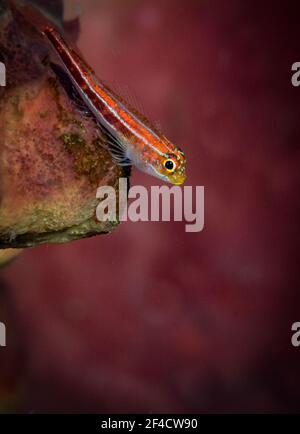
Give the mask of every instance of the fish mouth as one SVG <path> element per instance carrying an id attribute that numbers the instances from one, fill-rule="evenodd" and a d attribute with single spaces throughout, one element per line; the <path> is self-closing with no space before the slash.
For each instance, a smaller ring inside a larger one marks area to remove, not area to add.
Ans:
<path id="1" fill-rule="evenodd" d="M 186 175 L 178 175 L 180 176 L 175 176 L 167 177 L 169 176 L 164 176 L 164 179 L 169 183 L 173 185 L 178 186 L 183 185 L 186 180 Z"/>
<path id="2" fill-rule="evenodd" d="M 169 183 L 177 186 L 181 185 L 185 182 L 186 178 L 186 176 L 185 172 L 177 173 L 170 175 L 169 176 L 158 171 L 156 167 L 152 164 L 150 165 L 154 173 L 151 174 L 153 174 L 160 179 Z M 145 171 L 149 173 L 149 170 L 147 170 Z"/>
<path id="3" fill-rule="evenodd" d="M 173 184 L 176 185 L 181 185 L 185 182 L 186 178 L 186 175 L 185 174 L 181 174 L 176 176 L 175 176 L 168 180 Z"/>
<path id="4" fill-rule="evenodd" d="M 185 182 L 185 178 L 182 178 L 182 179 L 174 181 L 172 181 L 172 185 L 173 184 L 177 186 L 181 185 Z"/>

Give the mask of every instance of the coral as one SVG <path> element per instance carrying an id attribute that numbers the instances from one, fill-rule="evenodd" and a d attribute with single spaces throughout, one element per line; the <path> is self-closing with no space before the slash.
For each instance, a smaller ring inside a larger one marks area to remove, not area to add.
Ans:
<path id="1" fill-rule="evenodd" d="M 27 247 L 46 242 L 58 243 L 102 233 L 109 233 L 115 226 L 116 222 L 97 222 L 95 216 L 95 210 L 97 205 L 96 192 L 97 186 L 112 185 L 117 189 L 119 177 L 128 175 L 126 171 L 113 163 L 110 156 L 101 145 L 102 139 L 93 120 L 82 115 L 71 101 L 49 66 L 49 62 L 42 61 L 49 53 L 49 48 L 41 35 L 29 36 L 14 18 L 10 11 L 4 8 L 0 17 L 0 50 L 7 69 L 7 86 L 0 89 L 0 224 L 0 248 L 12 248 Z"/>

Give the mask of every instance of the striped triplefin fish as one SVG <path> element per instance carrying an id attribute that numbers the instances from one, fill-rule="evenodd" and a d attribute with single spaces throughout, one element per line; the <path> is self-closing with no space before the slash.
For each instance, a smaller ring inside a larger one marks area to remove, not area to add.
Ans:
<path id="1" fill-rule="evenodd" d="M 182 184 L 185 180 L 185 157 L 183 151 L 174 145 L 154 126 L 142 115 L 97 78 L 93 70 L 75 50 L 71 48 L 56 28 L 43 20 L 40 20 L 38 27 L 41 32 L 47 39 L 55 51 L 60 60 L 62 66 L 52 63 L 52 68 L 59 78 L 69 82 L 69 88 L 73 89 L 73 95 L 84 111 L 88 111 L 94 118 L 105 137 L 105 146 L 110 152 L 115 162 L 120 165 L 132 165 L 145 172 L 176 185 Z M 28 18 L 33 17 L 33 13 L 28 11 L 27 14 Z"/>

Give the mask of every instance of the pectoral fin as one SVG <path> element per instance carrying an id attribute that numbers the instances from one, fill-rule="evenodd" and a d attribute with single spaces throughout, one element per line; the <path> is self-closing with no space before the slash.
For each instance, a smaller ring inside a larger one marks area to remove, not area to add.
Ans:
<path id="1" fill-rule="evenodd" d="M 99 120 L 97 123 L 100 129 L 104 136 L 103 147 L 108 150 L 111 155 L 113 160 L 117 164 L 121 166 L 131 166 L 132 162 L 128 155 L 128 149 L 125 143 L 111 132 L 110 132 L 108 128 L 103 125 Z"/>

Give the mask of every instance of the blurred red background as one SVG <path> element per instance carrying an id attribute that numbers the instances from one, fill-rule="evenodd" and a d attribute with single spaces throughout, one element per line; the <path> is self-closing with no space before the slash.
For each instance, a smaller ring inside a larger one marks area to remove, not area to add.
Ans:
<path id="1" fill-rule="evenodd" d="M 300 320 L 298 199 L 299 189 L 300 88 L 291 86 L 291 64 L 300 60 L 299 15 L 293 2 L 221 0 L 210 1 L 150 0 L 88 0 L 83 2 L 79 47 L 100 78 L 134 97 L 149 119 L 158 120 L 165 134 L 186 151 L 188 176 L 187 185 L 205 185 L 205 229 L 199 233 L 185 233 L 183 223 L 123 223 L 111 234 L 62 245 L 46 245 L 26 251 L 1 273 L 3 315 L 7 326 L 7 348 L 0 348 L 1 380 L 18 395 L 14 411 L 181 412 L 300 411 L 300 349 L 291 346 L 291 324 Z M 131 184 L 156 185 L 157 180 L 134 170 Z"/>

